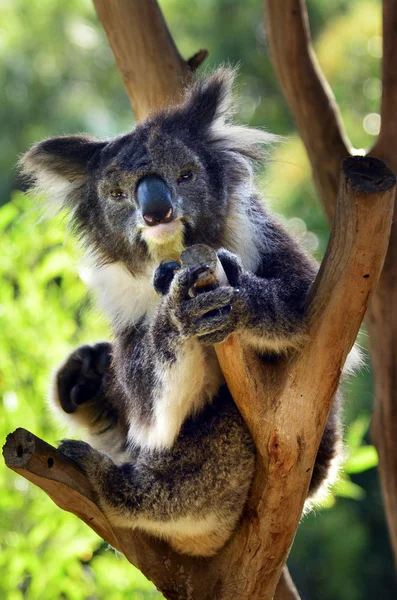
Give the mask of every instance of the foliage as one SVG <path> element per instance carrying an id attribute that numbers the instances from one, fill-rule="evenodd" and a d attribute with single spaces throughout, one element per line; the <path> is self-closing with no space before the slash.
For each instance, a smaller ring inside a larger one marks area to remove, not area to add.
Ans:
<path id="1" fill-rule="evenodd" d="M 86 297 L 85 287 L 77 273 L 76 264 L 77 253 L 71 239 L 64 240 L 64 224 L 59 217 L 56 222 L 40 221 L 37 210 L 32 211 L 29 199 L 16 192 L 11 202 L 0 208 L 0 223 L 2 250 L 0 266 L 1 282 L 1 314 L 0 383 L 2 398 L 2 438 L 17 425 L 26 427 L 53 444 L 64 435 L 47 413 L 44 400 L 48 386 L 49 373 L 77 344 L 109 337 L 107 328 Z M 123 558 L 99 544 L 96 535 L 74 516 L 62 512 L 39 490 L 3 467 L 1 471 L 1 488 L 8 491 L 0 495 L 0 527 L 3 532 L 0 543 L 0 598 L 34 600 L 64 598 L 79 600 L 90 598 L 120 599 L 131 593 L 137 600 L 155 597 L 152 587 L 138 571 L 131 568 L 127 573 Z"/>
<path id="2" fill-rule="evenodd" d="M 54 443 L 66 433 L 55 426 L 44 405 L 50 371 L 78 344 L 106 338 L 110 334 L 102 317 L 95 311 L 78 274 L 78 249 L 67 232 L 62 215 L 52 222 L 41 220 L 28 199 L 11 190 L 21 187 L 13 169 L 17 156 L 35 141 L 50 135 L 84 130 L 99 136 L 109 136 L 129 129 L 134 121 L 105 37 L 89 1 L 60 3 L 55 0 L 0 0 L 0 45 L 5 62 L 0 79 L 3 96 L 0 108 L 3 142 L 0 148 L 0 312 L 0 438 L 20 425 Z M 265 174 L 258 174 L 271 206 L 282 214 L 288 226 L 319 259 L 327 242 L 328 229 L 312 183 L 309 165 L 269 63 L 260 1 L 204 0 L 187 4 L 181 0 L 159 0 L 183 56 L 189 57 L 202 46 L 210 51 L 208 68 L 225 61 L 242 64 L 239 85 L 241 96 L 237 118 L 288 137 L 276 147 Z M 289 561 L 293 576 L 304 598 L 351 600 L 395 597 L 393 571 L 375 469 L 377 455 L 369 443 L 368 430 L 372 405 L 372 377 L 368 366 L 347 386 L 345 411 L 347 448 L 345 468 L 338 483 L 315 511 L 303 518 Z M 0 471 L 0 598 L 38 600 L 114 600 L 159 597 L 142 575 L 99 541 L 95 534 L 74 517 L 61 511 L 40 491 L 1 466 Z M 378 109 L 380 91 L 379 70 L 380 4 L 378 0 L 310 0 L 308 9 L 319 60 L 335 93 L 351 138 L 357 147 L 369 147 L 379 124 Z M 365 333 L 360 339 L 365 351 Z"/>

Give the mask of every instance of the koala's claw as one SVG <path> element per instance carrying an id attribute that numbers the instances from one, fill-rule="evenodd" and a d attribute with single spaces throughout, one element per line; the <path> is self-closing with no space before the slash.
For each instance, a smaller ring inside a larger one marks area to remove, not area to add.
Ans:
<path id="1" fill-rule="evenodd" d="M 94 489 L 104 476 L 104 474 L 108 468 L 114 466 L 112 459 L 107 455 L 92 447 L 84 441 L 66 439 L 61 441 L 58 447 L 58 452 L 73 462 L 79 467 L 81 471 L 87 475 Z"/>
<path id="2" fill-rule="evenodd" d="M 233 310 L 233 305 L 238 297 L 238 290 L 228 286 L 222 286 L 213 290 L 201 293 L 195 297 L 186 299 L 175 305 L 170 308 L 173 320 L 176 324 L 181 335 L 186 338 L 197 337 L 202 340 L 204 336 L 218 332 L 217 340 L 225 339 L 235 328 L 236 324 L 235 313 Z"/>
<path id="3" fill-rule="evenodd" d="M 166 295 L 169 291 L 172 281 L 175 275 L 176 271 L 180 270 L 181 266 L 180 263 L 173 261 L 169 261 L 167 262 L 162 262 L 156 269 L 154 273 L 153 280 L 153 284 L 156 291 L 161 295 Z"/>
<path id="4" fill-rule="evenodd" d="M 218 309 L 206 314 L 201 318 L 196 321 L 195 325 L 197 333 L 196 334 L 201 342 L 205 344 L 213 344 L 223 342 L 236 328 L 236 315 L 233 309 L 233 305 L 229 304 Z"/>
<path id="5" fill-rule="evenodd" d="M 232 303 L 235 295 L 235 290 L 230 287 L 223 286 L 200 294 L 184 302 L 182 306 L 182 310 L 188 318 L 201 317 L 207 314 L 224 308 Z"/>
<path id="6" fill-rule="evenodd" d="M 184 268 L 177 272 L 171 284 L 169 294 L 175 303 L 180 303 L 189 298 L 189 291 L 197 281 L 200 275 L 208 270 L 208 265 L 199 265 L 199 266 Z"/>
<path id="7" fill-rule="evenodd" d="M 164 295 L 163 309 L 175 326 L 179 336 L 183 339 L 197 337 L 202 343 L 209 344 L 219 343 L 237 328 L 237 322 L 238 308 L 240 304 L 240 289 L 236 286 L 221 286 L 214 288 L 203 289 L 196 295 L 191 297 L 190 291 L 202 273 L 206 272 L 210 268 L 206 265 L 201 265 L 178 269 L 175 273 L 168 294 Z M 222 253 L 228 260 L 233 262 L 234 273 L 240 272 L 241 268 L 237 258 L 226 251 Z M 227 270 L 232 271 L 231 267 Z"/>
<path id="8" fill-rule="evenodd" d="M 234 287 L 238 287 L 240 283 L 241 274 L 243 269 L 241 261 L 238 257 L 227 250 L 222 248 L 217 251 L 217 255 L 221 263 L 226 275 L 230 285 Z"/>
<path id="9" fill-rule="evenodd" d="M 66 413 L 71 414 L 75 412 L 79 406 L 96 398 L 107 378 L 107 370 L 110 364 L 111 356 L 111 345 L 107 343 L 100 343 L 93 346 L 82 346 L 73 352 L 58 372 L 56 378 L 56 382 L 59 400 L 61 407 Z"/>

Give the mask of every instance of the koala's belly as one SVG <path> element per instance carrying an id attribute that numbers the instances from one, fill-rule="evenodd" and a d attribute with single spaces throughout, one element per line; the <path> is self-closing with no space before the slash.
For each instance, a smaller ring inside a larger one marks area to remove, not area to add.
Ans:
<path id="1" fill-rule="evenodd" d="M 177 551 L 186 554 L 201 556 L 213 556 L 226 542 L 232 533 L 239 515 L 235 514 L 235 518 L 227 521 L 221 518 L 216 513 L 208 513 L 206 517 L 197 518 L 193 516 L 187 516 L 167 522 L 163 521 L 158 522 L 147 519 L 140 519 L 134 526 L 167 541 Z"/>
<path id="2" fill-rule="evenodd" d="M 174 548 L 181 552 L 209 557 L 222 547 L 234 530 L 243 510 L 254 472 L 255 453 L 253 443 L 246 426 L 232 400 L 226 386 L 222 386 L 218 395 L 197 417 L 191 417 L 186 421 L 176 442 L 171 449 L 160 452 L 141 452 L 137 461 L 137 466 L 143 486 L 149 489 L 151 481 L 156 481 L 156 511 L 152 511 L 152 504 L 149 498 L 140 498 L 140 516 L 132 525 L 169 541 Z"/>

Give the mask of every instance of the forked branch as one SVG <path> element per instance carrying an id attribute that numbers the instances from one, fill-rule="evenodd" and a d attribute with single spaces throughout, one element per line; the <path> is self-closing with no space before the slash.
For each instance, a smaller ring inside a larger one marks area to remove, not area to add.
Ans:
<path id="1" fill-rule="evenodd" d="M 8 466 L 44 489 L 59 506 L 74 513 L 123 553 L 169 598 L 230 600 L 236 597 L 272 600 L 299 522 L 316 454 L 345 359 L 354 342 L 369 300 L 381 272 L 391 227 L 396 179 L 383 164 L 375 159 L 355 157 L 344 162 L 334 223 L 327 253 L 314 286 L 308 306 L 308 338 L 300 352 L 276 364 L 265 365 L 252 353 L 245 351 L 236 334 L 217 347 L 218 357 L 230 390 L 252 434 L 258 452 L 257 471 L 250 499 L 240 527 L 229 544 L 212 559 L 202 560 L 176 554 L 167 545 L 136 531 L 132 532 L 115 527 L 101 511 L 83 474 L 58 456 L 56 451 L 24 430 L 19 430 L 10 436 L 4 448 L 4 457 Z M 283 598 L 281 583 L 277 597 Z"/>
<path id="2" fill-rule="evenodd" d="M 282 3 L 275 0 L 265 0 L 267 29 L 273 64 L 307 150 L 318 191 L 329 219 L 332 218 L 335 202 L 335 191 L 340 159 L 350 149 L 339 118 L 339 112 L 329 87 L 319 69 L 311 43 L 305 0 L 288 0 Z M 375 381 L 375 404 L 371 433 L 379 455 L 379 470 L 390 536 L 397 565 L 397 411 L 397 363 L 395 349 L 397 341 L 397 281 L 395 275 L 397 260 L 397 214 L 395 217 L 383 271 L 366 316 Z M 393 0 L 383 0 L 383 40 L 381 126 L 380 133 L 370 153 L 384 161 L 397 174 L 397 71 L 395 67 L 397 52 L 397 3 Z"/>
<path id="3" fill-rule="evenodd" d="M 251 589 L 241 591 L 243 597 L 256 599 L 259 588 L 263 598 L 271 598 L 295 535 L 307 493 L 314 461 L 345 360 L 355 340 L 370 298 L 381 272 L 388 244 L 394 205 L 395 177 L 379 160 L 368 157 L 350 157 L 344 161 L 337 203 L 337 208 L 327 251 L 315 283 L 308 306 L 308 338 L 303 348 L 295 357 L 264 369 L 255 356 L 244 349 L 236 336 L 232 336 L 216 351 L 229 388 L 252 434 L 259 456 L 252 508 L 255 512 L 254 524 L 248 532 L 241 530 L 234 540 L 236 563 L 231 566 L 232 570 L 253 571 L 259 574 L 255 582 L 246 583 Z M 239 536 L 249 537 L 251 554 L 237 555 L 237 549 L 245 546 Z M 220 560 L 231 552 L 229 547 Z"/>

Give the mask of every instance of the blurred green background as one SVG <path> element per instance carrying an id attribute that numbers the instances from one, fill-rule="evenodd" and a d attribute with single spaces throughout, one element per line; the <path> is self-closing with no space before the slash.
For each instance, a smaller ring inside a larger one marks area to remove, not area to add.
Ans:
<path id="1" fill-rule="evenodd" d="M 34 142 L 50 135 L 85 131 L 98 136 L 111 136 L 132 128 L 133 122 L 130 107 L 103 32 L 90 2 L 46 0 L 0 0 L 0 47 L 3 65 L 0 74 L 0 276 L 0 363 L 1 441 L 19 425 L 54 443 L 66 433 L 54 424 L 44 404 L 50 371 L 78 344 L 103 339 L 109 334 L 106 323 L 92 305 L 78 271 L 78 251 L 61 217 L 51 222 L 41 220 L 30 198 L 23 196 L 15 167 L 16 158 Z M 225 61 L 240 64 L 239 88 L 241 97 L 238 119 L 285 136 L 259 180 L 270 203 L 318 259 L 322 256 L 329 232 L 312 183 L 307 158 L 269 63 L 261 0 L 190 0 L 159 0 L 182 55 L 188 58 L 201 47 L 209 50 L 207 69 Z M 332 600 L 395 599 L 396 585 L 376 470 L 377 457 L 367 435 L 372 406 L 372 378 L 368 360 L 366 368 L 347 386 L 345 412 L 347 461 L 340 480 L 321 505 L 303 519 L 288 563 L 303 599 Z M 0 599 L 15 600 L 100 600 L 143 599 L 160 597 L 149 582 L 73 516 L 60 511 L 40 490 L 1 466 L 0 523 Z M 336 95 L 349 134 L 356 149 L 370 147 L 379 128 L 381 33 L 381 2 L 374 0 L 309 0 L 308 5 L 315 46 L 322 67 Z M 365 351 L 368 342 L 364 331 L 359 340 Z"/>

